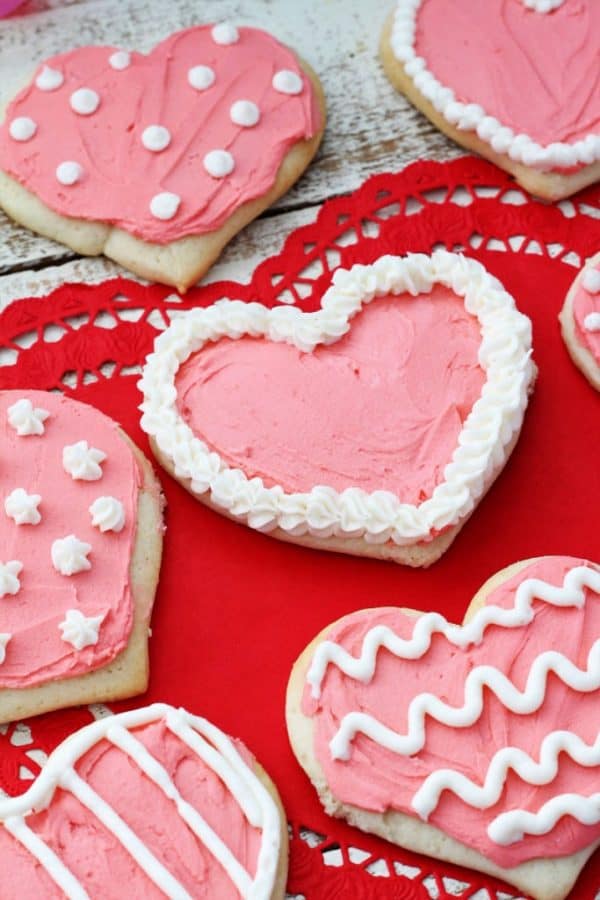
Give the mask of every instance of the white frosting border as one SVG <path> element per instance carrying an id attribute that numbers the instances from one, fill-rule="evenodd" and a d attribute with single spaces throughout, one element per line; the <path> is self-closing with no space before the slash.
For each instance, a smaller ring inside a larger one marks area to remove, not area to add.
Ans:
<path id="1" fill-rule="evenodd" d="M 479 104 L 473 103 L 466 104 L 458 101 L 454 92 L 449 86 L 442 84 L 428 68 L 426 60 L 416 54 L 416 27 L 418 12 L 423 0 L 398 0 L 391 31 L 390 44 L 394 55 L 421 94 L 427 99 L 449 124 L 461 131 L 472 131 L 494 151 L 528 167 L 543 171 L 593 164 L 600 159 L 600 135 L 590 134 L 574 143 L 556 142 L 543 146 L 534 141 L 528 134 L 516 133 L 508 126 L 487 113 Z M 537 12 L 547 12 L 538 2 Z"/>
<path id="2" fill-rule="evenodd" d="M 431 537 L 469 515 L 503 464 L 521 427 L 536 369 L 531 359 L 531 321 L 517 310 L 513 299 L 479 262 L 438 249 L 432 255 L 412 254 L 405 257 L 384 256 L 371 265 L 356 265 L 350 270 L 338 269 L 317 313 L 306 313 L 287 305 L 270 309 L 258 303 L 223 300 L 210 307 L 195 309 L 179 317 L 157 338 L 138 385 L 143 394 L 141 426 L 154 440 L 160 452 L 172 462 L 176 476 L 190 481 L 190 490 L 199 496 L 210 492 L 210 501 L 259 531 L 267 532 L 279 528 L 291 535 L 362 537 L 369 543 L 413 544 Z M 177 409 L 175 380 L 178 368 L 207 342 L 226 337 L 234 340 L 246 335 L 288 342 L 309 353 L 319 344 L 332 344 L 349 330 L 352 317 L 377 296 L 428 293 L 435 283 L 443 284 L 464 298 L 465 309 L 479 320 L 482 336 L 478 362 L 487 374 L 481 395 L 463 425 L 454 454 L 432 496 L 417 506 L 401 502 L 395 494 L 384 490 L 368 493 L 356 487 L 339 492 L 328 486 L 316 486 L 308 493 L 286 493 L 280 484 L 267 489 L 259 477 L 249 479 L 240 469 L 229 468 L 220 456 L 196 437 Z"/>

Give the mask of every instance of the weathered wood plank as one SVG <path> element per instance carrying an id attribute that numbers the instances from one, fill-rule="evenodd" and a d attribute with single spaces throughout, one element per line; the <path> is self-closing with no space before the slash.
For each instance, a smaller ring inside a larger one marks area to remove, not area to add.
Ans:
<path id="1" fill-rule="evenodd" d="M 244 0 L 205 0 L 200 7 L 196 0 L 172 0 L 167 4 L 141 0 L 91 0 L 0 22 L 0 102 L 14 91 L 14 85 L 20 83 L 33 62 L 71 46 L 102 42 L 147 50 L 173 30 L 201 22 L 228 18 L 238 23 L 265 27 L 294 48 L 313 65 L 323 81 L 329 108 L 327 131 L 320 153 L 302 179 L 274 208 L 283 211 L 321 203 L 325 198 L 352 191 L 371 173 L 398 169 L 417 158 L 449 158 L 462 152 L 434 129 L 429 122 L 392 89 L 383 73 L 376 54 L 379 35 L 389 4 L 375 5 L 367 0 L 262 0 L 251 5 Z M 34 237 L 0 217 L 0 273 L 70 259 L 74 255 L 52 242 Z M 245 231 L 252 244 L 254 224 Z"/>

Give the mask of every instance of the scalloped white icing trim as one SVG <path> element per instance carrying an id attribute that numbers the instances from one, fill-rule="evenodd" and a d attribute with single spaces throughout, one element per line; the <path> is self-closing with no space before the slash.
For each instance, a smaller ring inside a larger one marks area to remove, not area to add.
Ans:
<path id="1" fill-rule="evenodd" d="M 168 869 L 128 827 L 122 818 L 77 774 L 75 767 L 80 758 L 101 740 L 108 740 L 129 756 L 133 763 L 160 787 L 186 822 L 232 879 L 241 896 L 247 900 L 269 900 L 276 880 L 281 842 L 279 812 L 269 792 L 243 759 L 230 738 L 206 720 L 165 704 L 158 703 L 147 707 L 100 719 L 73 734 L 54 750 L 34 784 L 20 797 L 0 799 L 0 822 L 33 856 L 68 897 L 84 900 L 89 897 L 83 886 L 62 861 L 26 823 L 27 815 L 48 807 L 57 788 L 70 792 L 98 818 L 126 849 L 152 882 L 168 896 L 192 900 L 189 894 Z M 247 872 L 194 808 L 182 798 L 165 770 L 128 731 L 161 719 L 165 720 L 167 727 L 218 775 L 235 798 L 248 822 L 263 832 L 254 876 Z"/>
<path id="2" fill-rule="evenodd" d="M 521 427 L 535 368 L 531 360 L 531 322 L 517 310 L 513 299 L 479 262 L 439 249 L 430 256 L 415 253 L 403 258 L 384 255 L 372 265 L 336 270 L 319 312 L 308 314 L 288 305 L 269 309 L 257 303 L 223 300 L 208 308 L 195 309 L 177 318 L 155 341 L 154 352 L 148 356 L 139 386 L 143 394 L 141 426 L 155 441 L 161 453 L 172 461 L 176 476 L 190 481 L 190 490 L 199 495 L 209 492 L 211 501 L 255 529 L 267 532 L 279 528 L 292 535 L 360 537 L 371 543 L 415 544 L 467 517 L 506 460 L 507 450 Z M 418 506 L 404 503 L 388 490 L 368 493 L 356 487 L 339 493 L 330 487 L 317 486 L 307 493 L 286 493 L 279 484 L 267 489 L 259 477 L 249 479 L 241 470 L 228 467 L 221 457 L 196 437 L 177 409 L 175 380 L 178 368 L 207 342 L 224 337 L 235 339 L 248 335 L 288 342 L 309 353 L 318 345 L 333 343 L 349 331 L 351 318 L 376 297 L 404 293 L 414 296 L 429 292 L 436 282 L 445 285 L 464 298 L 466 311 L 478 319 L 482 334 L 479 363 L 487 375 L 481 394 L 464 423 L 453 456 L 432 496 Z"/>
<path id="3" fill-rule="evenodd" d="M 441 83 L 427 67 L 427 61 L 422 57 L 418 56 L 415 49 L 418 11 L 423 0 L 398 0 L 394 18 L 390 40 L 392 51 L 417 89 L 425 97 L 450 125 L 462 131 L 472 131 L 494 151 L 528 167 L 544 171 L 592 164 L 600 159 L 600 135 L 590 134 L 583 139 L 572 143 L 556 142 L 543 146 L 524 133 L 516 133 L 509 127 L 488 114 L 479 104 L 459 102 L 452 88 Z M 535 0 L 537 8 L 545 5 L 543 0 Z"/>

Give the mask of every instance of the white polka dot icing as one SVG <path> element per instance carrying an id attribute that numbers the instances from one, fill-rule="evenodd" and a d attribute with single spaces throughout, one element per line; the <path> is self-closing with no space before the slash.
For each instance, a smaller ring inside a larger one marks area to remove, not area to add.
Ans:
<path id="1" fill-rule="evenodd" d="M 591 312 L 585 317 L 584 322 L 584 326 L 587 331 L 592 332 L 600 332 L 600 312 Z"/>
<path id="2" fill-rule="evenodd" d="M 582 287 L 589 293 L 595 294 L 600 292 L 600 269 L 596 269 L 591 266 L 585 269 L 582 279 Z"/>
<path id="3" fill-rule="evenodd" d="M 177 194 L 170 192 L 163 192 L 155 195 L 150 202 L 150 211 L 155 218 L 163 220 L 170 220 L 175 216 L 179 208 L 182 199 Z"/>
<path id="4" fill-rule="evenodd" d="M 70 103 L 72 110 L 78 114 L 87 116 L 93 114 L 98 108 L 100 104 L 100 97 L 94 90 L 87 88 L 79 88 L 71 94 Z"/>
<path id="5" fill-rule="evenodd" d="M 233 156 L 228 151 L 220 149 L 215 149 L 206 154 L 203 161 L 204 167 L 208 173 L 215 178 L 221 178 L 225 177 L 231 173 L 236 165 Z"/>
<path id="6" fill-rule="evenodd" d="M 215 43 L 222 45 L 230 45 L 239 41 L 239 33 L 236 27 L 230 23 L 225 22 L 215 25 L 212 29 L 211 34 Z"/>
<path id="7" fill-rule="evenodd" d="M 303 83 L 302 79 L 297 73 L 290 70 L 280 70 L 273 75 L 272 84 L 273 88 L 278 92 L 290 95 L 296 95 L 301 93 L 303 89 Z"/>
<path id="8" fill-rule="evenodd" d="M 76 162 L 72 161 L 64 161 L 57 166 L 56 173 L 56 177 L 59 182 L 66 186 L 72 186 L 81 180 L 83 173 L 83 167 Z"/>
<path id="9" fill-rule="evenodd" d="M 245 127 L 253 127 L 260 121 L 260 111 L 258 106 L 251 101 L 245 100 L 238 100 L 230 107 L 230 117 L 233 123 Z"/>
<path id="10" fill-rule="evenodd" d="M 213 85 L 216 78 L 214 70 L 208 66 L 204 65 L 198 65 L 189 69 L 188 74 L 188 82 L 193 88 L 199 91 L 204 91 Z"/>
<path id="11" fill-rule="evenodd" d="M 31 139 L 35 134 L 37 130 L 37 125 L 35 121 L 29 117 L 22 116 L 24 117 L 17 117 L 10 122 L 9 129 L 9 134 L 14 141 L 25 142 Z"/>
<path id="12" fill-rule="evenodd" d="M 129 52 L 122 50 L 116 50 L 109 58 L 109 64 L 114 70 L 119 71 L 125 70 L 130 66 L 131 58 Z"/>
<path id="13" fill-rule="evenodd" d="M 36 78 L 35 83 L 38 89 L 45 91 L 54 91 L 61 87 L 64 82 L 64 75 L 58 70 L 45 65 L 44 66 Z"/>
<path id="14" fill-rule="evenodd" d="M 153 152 L 160 152 L 167 148 L 171 142 L 171 136 L 169 131 L 166 127 L 159 125 L 150 125 L 144 129 L 141 139 L 144 147 Z"/>

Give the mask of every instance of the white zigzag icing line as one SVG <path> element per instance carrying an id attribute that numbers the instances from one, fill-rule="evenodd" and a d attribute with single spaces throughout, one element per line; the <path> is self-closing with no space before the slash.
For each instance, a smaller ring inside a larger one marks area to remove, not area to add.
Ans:
<path id="1" fill-rule="evenodd" d="M 180 900 L 192 900 L 188 892 L 135 834 L 113 808 L 94 791 L 72 768 L 81 757 L 100 740 L 107 739 L 133 760 L 144 774 L 153 781 L 174 804 L 181 817 L 226 871 L 244 900 L 267 900 L 271 895 L 277 870 L 280 841 L 279 813 L 268 791 L 242 758 L 229 738 L 205 720 L 164 704 L 155 704 L 148 707 L 101 719 L 82 729 L 63 742 L 51 755 L 36 782 L 20 797 L 0 800 L 0 819 L 3 825 L 37 860 L 54 882 L 70 900 L 90 900 L 83 886 L 62 861 L 26 823 L 26 816 L 33 809 L 39 810 L 49 805 L 56 787 L 69 791 L 100 820 L 117 839 L 154 884 L 168 896 Z M 195 809 L 182 798 L 166 770 L 128 730 L 163 718 L 168 729 L 199 756 L 221 779 L 235 797 L 250 824 L 263 830 L 254 879 L 243 867 Z"/>
<path id="2" fill-rule="evenodd" d="M 429 613 L 421 615 L 416 619 L 412 637 L 407 640 L 400 638 L 388 626 L 374 626 L 364 637 L 359 658 L 355 657 L 335 642 L 325 640 L 316 649 L 306 677 L 314 698 L 320 697 L 322 683 L 329 663 L 335 664 L 347 677 L 367 683 L 371 680 L 375 672 L 379 648 L 384 648 L 397 657 L 404 659 L 420 659 L 430 649 L 432 634 L 437 633 L 443 634 L 450 643 L 463 649 L 482 640 L 485 629 L 491 625 L 507 628 L 521 627 L 533 621 L 532 599 L 536 599 L 560 607 L 582 607 L 585 603 L 584 586 L 600 595 L 600 572 L 587 566 L 578 566 L 566 573 L 562 587 L 555 586 L 536 578 L 525 579 L 515 591 L 514 608 L 508 609 L 492 605 L 482 608 L 465 626 L 451 623 L 439 613 Z"/>
<path id="3" fill-rule="evenodd" d="M 428 776 L 414 796 L 411 805 L 423 820 L 427 820 L 436 807 L 442 792 L 449 789 L 467 804 L 478 809 L 485 809 L 494 805 L 500 799 L 509 769 L 513 770 L 521 780 L 533 785 L 545 785 L 554 780 L 559 770 L 559 753 L 565 753 L 580 766 L 591 767 L 600 765 L 600 732 L 593 744 L 589 745 L 571 731 L 559 730 L 548 734 L 541 743 L 540 758 L 537 762 L 524 750 L 514 747 L 503 748 L 494 755 L 489 765 L 483 785 L 478 784 L 458 771 L 451 769 L 440 769 Z"/>
<path id="4" fill-rule="evenodd" d="M 509 845 L 522 839 L 525 834 L 542 835 L 551 831 L 562 817 L 568 815 L 585 825 L 596 825 L 600 820 L 600 792 L 587 797 L 572 793 L 565 793 L 552 798 L 535 813 L 520 809 L 502 813 L 492 821 L 488 829 L 489 838 L 500 845 Z"/>

